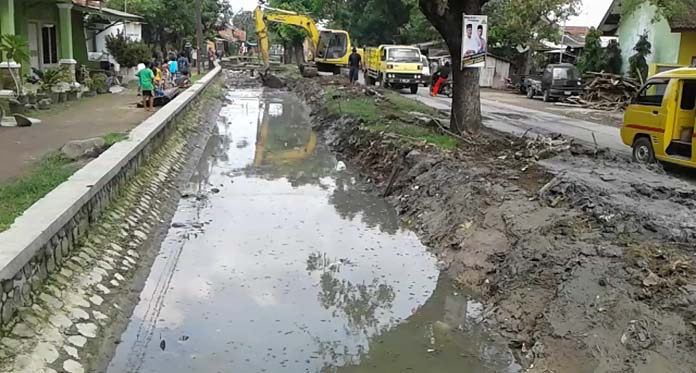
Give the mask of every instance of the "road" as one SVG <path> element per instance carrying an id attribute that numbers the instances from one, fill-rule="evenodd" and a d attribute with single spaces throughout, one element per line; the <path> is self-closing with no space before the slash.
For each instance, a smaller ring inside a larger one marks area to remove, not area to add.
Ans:
<path id="1" fill-rule="evenodd" d="M 489 99 L 482 97 L 481 104 L 483 123 L 486 127 L 509 133 L 520 134 L 527 132 L 547 135 L 556 133 L 593 146 L 595 140 L 600 147 L 607 148 L 623 153 L 630 153 L 630 149 L 621 142 L 619 128 L 587 121 L 576 119 Z M 432 107 L 439 109 L 449 109 L 451 105 L 451 99 L 446 97 L 431 97 L 428 91 L 421 88 L 416 96 L 404 93 L 404 95 L 410 96 Z"/>
<path id="2" fill-rule="evenodd" d="M 589 145 L 594 145 L 595 140 L 599 147 L 606 148 L 625 154 L 630 154 L 630 148 L 624 145 L 621 140 L 619 128 L 611 124 L 607 125 L 595 122 L 573 118 L 527 107 L 512 104 L 495 98 L 496 94 L 487 94 L 483 92 L 481 102 L 483 124 L 487 127 L 504 132 L 516 134 L 522 134 L 526 132 L 547 135 L 556 133 Z M 451 99 L 443 96 L 431 97 L 427 88 L 421 87 L 415 96 L 406 90 L 399 91 L 405 96 L 411 97 L 434 108 L 450 110 L 451 106 Z M 365 83 L 361 76 L 360 82 Z M 612 124 L 616 121 L 612 120 Z"/>

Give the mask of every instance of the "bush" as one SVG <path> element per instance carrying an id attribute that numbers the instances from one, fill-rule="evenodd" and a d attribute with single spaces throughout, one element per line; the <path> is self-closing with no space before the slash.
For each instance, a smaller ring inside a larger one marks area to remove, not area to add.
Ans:
<path id="1" fill-rule="evenodd" d="M 45 92 L 50 92 L 53 87 L 62 82 L 69 82 L 70 80 L 68 74 L 67 68 L 63 67 L 58 67 L 60 68 L 47 69 L 42 72 L 41 79 L 41 90 Z"/>
<path id="2" fill-rule="evenodd" d="M 149 62 L 152 58 L 152 52 L 150 47 L 144 43 L 133 41 L 125 37 L 122 32 L 115 35 L 111 35 L 106 37 L 106 46 L 108 50 L 113 56 L 119 64 L 127 68 L 135 67 L 140 63 Z"/>
<path id="3" fill-rule="evenodd" d="M 100 87 L 103 91 L 106 87 L 107 75 L 103 73 L 92 74 L 90 81 L 92 83 L 88 85 L 91 91 L 97 92 L 100 91 Z"/>

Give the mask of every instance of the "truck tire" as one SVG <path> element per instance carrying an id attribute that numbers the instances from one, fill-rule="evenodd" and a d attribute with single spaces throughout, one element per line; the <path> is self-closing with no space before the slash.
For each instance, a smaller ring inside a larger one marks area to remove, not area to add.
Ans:
<path id="1" fill-rule="evenodd" d="M 654 150 L 650 138 L 646 136 L 641 136 L 643 137 L 636 138 L 632 146 L 633 150 L 632 155 L 634 161 L 638 163 L 645 164 L 654 163 L 656 160 Z"/>
<path id="2" fill-rule="evenodd" d="M 410 90 L 411 94 L 417 94 L 419 86 L 418 84 L 415 84 L 410 86 Z"/>
<path id="3" fill-rule="evenodd" d="M 526 90 L 526 97 L 529 99 L 533 99 L 534 97 L 534 91 L 532 87 L 528 87 Z"/>
<path id="4" fill-rule="evenodd" d="M 386 75 L 382 74 L 380 77 L 380 87 L 383 88 L 387 88 L 388 86 L 388 84 L 386 80 Z"/>

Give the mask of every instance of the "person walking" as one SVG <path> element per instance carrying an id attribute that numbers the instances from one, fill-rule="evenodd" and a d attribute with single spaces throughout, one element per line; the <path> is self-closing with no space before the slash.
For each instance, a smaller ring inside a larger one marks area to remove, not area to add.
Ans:
<path id="1" fill-rule="evenodd" d="M 179 73 L 182 74 L 188 74 L 189 72 L 189 64 L 190 66 L 189 60 L 186 56 L 185 53 L 182 52 L 179 57 L 177 61 L 177 68 Z"/>
<path id="2" fill-rule="evenodd" d="M 449 76 L 450 72 L 450 63 L 446 62 L 438 71 L 437 73 L 439 77 L 433 86 L 431 93 L 431 96 L 437 96 L 439 93 L 441 85 L 446 82 Z"/>
<path id="3" fill-rule="evenodd" d="M 149 62 L 146 67 L 138 72 L 137 75 L 139 79 L 139 84 L 141 88 L 143 99 L 143 105 L 146 111 L 150 112 L 154 110 L 154 97 L 155 93 L 154 80 L 155 76 L 152 70 L 153 66 L 153 62 Z"/>
<path id="4" fill-rule="evenodd" d="M 175 78 L 178 73 L 178 66 L 177 61 L 175 56 L 171 57 L 170 56 L 170 60 L 168 64 L 169 68 L 171 83 L 174 83 Z"/>
<path id="5" fill-rule="evenodd" d="M 362 58 L 357 52 L 357 48 L 353 47 L 351 55 L 349 57 L 349 75 L 350 83 L 352 84 L 358 81 L 359 76 L 359 72 L 362 67 Z"/>

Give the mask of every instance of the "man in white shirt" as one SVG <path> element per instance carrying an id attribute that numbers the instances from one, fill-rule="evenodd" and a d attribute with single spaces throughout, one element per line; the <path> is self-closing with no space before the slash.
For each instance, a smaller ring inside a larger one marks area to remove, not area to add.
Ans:
<path id="1" fill-rule="evenodd" d="M 478 38 L 473 37 L 473 24 L 466 24 L 466 36 L 463 42 L 464 50 L 464 55 L 466 56 L 475 54 L 479 50 L 479 46 L 480 42 Z"/>

